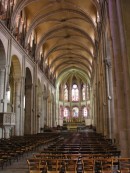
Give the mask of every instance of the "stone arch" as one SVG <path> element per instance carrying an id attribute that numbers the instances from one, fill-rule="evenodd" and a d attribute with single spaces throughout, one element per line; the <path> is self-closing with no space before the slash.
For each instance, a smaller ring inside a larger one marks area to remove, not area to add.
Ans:
<path id="1" fill-rule="evenodd" d="M 5 106 L 3 101 L 6 93 L 5 92 L 5 84 L 4 86 L 5 82 L 4 82 L 5 80 L 5 76 L 6 70 L 5 72 L 6 59 L 6 55 L 4 46 L 1 40 L 0 41 L 0 112 L 4 112 L 5 110 Z M 2 138 L 4 133 L 4 128 L 2 127 L 0 127 L 0 138 Z"/>
<path id="2" fill-rule="evenodd" d="M 8 101 L 7 107 L 7 111 L 10 112 L 16 113 L 15 114 L 15 127 L 16 128 L 12 129 L 12 134 L 10 135 L 15 135 L 17 136 L 22 135 L 22 129 L 19 127 L 22 127 L 21 115 L 21 111 L 22 107 L 21 106 L 22 102 L 21 97 L 21 76 L 22 72 L 21 69 L 21 65 L 19 59 L 17 55 L 12 55 L 11 59 L 10 70 L 9 78 L 8 82 L 7 91 L 10 92 L 10 97 Z"/>
<path id="3" fill-rule="evenodd" d="M 32 82 L 32 75 L 30 70 L 27 66 L 26 68 L 26 72 L 25 75 L 26 73 L 25 82 L 25 112 L 24 127 L 24 134 L 28 134 L 32 133 L 32 127 L 33 123 L 32 121 L 32 117 L 34 110 L 32 104 L 33 106 L 32 95 L 33 88 L 32 85 L 33 87 Z"/>
<path id="4" fill-rule="evenodd" d="M 4 46 L 1 40 L 0 41 L 0 112 L 3 112 L 4 110 L 4 104 L 3 100 L 5 96 L 6 92 L 5 94 L 5 85 L 3 84 L 5 84 L 4 80 L 5 82 L 6 67 L 5 68 L 6 62 L 6 55 Z"/>

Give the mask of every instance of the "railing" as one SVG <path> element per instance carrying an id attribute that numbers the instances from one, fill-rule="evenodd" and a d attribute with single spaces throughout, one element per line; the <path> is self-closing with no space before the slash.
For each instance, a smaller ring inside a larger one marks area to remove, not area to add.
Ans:
<path id="1" fill-rule="evenodd" d="M 13 113 L 6 113 L 2 112 L 1 114 L 0 112 L 0 125 L 9 125 L 14 126 L 15 124 L 15 114 Z"/>

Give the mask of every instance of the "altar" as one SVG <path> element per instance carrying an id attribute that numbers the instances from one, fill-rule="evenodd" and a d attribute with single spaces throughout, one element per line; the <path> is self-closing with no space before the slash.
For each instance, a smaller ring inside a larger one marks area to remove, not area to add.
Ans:
<path id="1" fill-rule="evenodd" d="M 77 131 L 77 129 L 82 128 L 86 127 L 85 126 L 85 120 L 86 119 L 77 117 L 73 117 L 68 119 L 66 118 L 64 118 L 63 122 L 63 126 L 66 126 L 68 130 L 74 131 L 72 130 L 76 131 L 75 130 Z"/>

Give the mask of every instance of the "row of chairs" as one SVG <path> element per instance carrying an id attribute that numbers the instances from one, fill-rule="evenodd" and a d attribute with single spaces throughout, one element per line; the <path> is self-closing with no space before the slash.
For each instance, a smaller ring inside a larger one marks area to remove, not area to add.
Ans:
<path id="1" fill-rule="evenodd" d="M 53 142 L 52 144 L 47 147 L 42 151 L 43 153 L 58 154 L 62 153 L 63 154 L 102 154 L 111 154 L 115 155 L 119 157 L 120 155 L 120 150 L 118 150 L 116 146 L 109 140 L 105 138 L 101 135 L 97 134 L 99 135 L 96 136 L 97 133 L 93 132 L 93 133 L 87 132 L 89 133 L 79 133 L 77 137 L 77 134 L 70 134 L 67 141 L 64 138 L 59 141 L 61 142 L 57 141 Z M 75 138 L 76 135 L 76 140 L 74 140 L 76 142 L 73 142 L 74 137 Z"/>
<path id="2" fill-rule="evenodd" d="M 113 145 L 111 140 L 107 139 L 100 134 L 98 134 L 94 132 L 89 132 L 85 133 L 81 132 L 82 133 L 69 133 L 64 136 L 64 134 L 61 135 L 61 137 L 54 141 L 43 150 L 36 154 L 35 153 L 33 159 L 28 159 L 27 161 L 29 168 L 30 173 L 39 173 L 43 172 L 52 173 L 100 173 L 98 172 L 107 173 L 111 173 L 109 172 L 116 173 L 122 170 L 127 172 L 122 172 L 124 173 L 128 173 L 129 167 L 123 166 L 121 166 L 124 162 L 119 160 L 120 153 L 115 145 Z M 32 162 L 36 160 L 39 163 L 33 165 Z M 128 159 L 126 163 L 129 163 Z"/>
<path id="3" fill-rule="evenodd" d="M 17 160 L 26 153 L 36 150 L 39 146 L 48 145 L 59 138 L 61 136 L 58 134 L 45 134 L 47 133 L 39 135 L 33 135 L 19 136 L 15 136 L 8 139 L 3 139 L 5 138 L 0 139 L 0 167 L 3 169 L 4 166 L 10 164 L 12 163 L 10 162 Z"/>
<path id="4" fill-rule="evenodd" d="M 27 159 L 27 161 L 29 169 L 29 173 L 100 173 L 130 173 L 130 158 L 98 158 L 94 159 L 86 158 L 81 158 L 77 160 L 73 159 L 49 159 L 29 158 L 31 159 Z"/>

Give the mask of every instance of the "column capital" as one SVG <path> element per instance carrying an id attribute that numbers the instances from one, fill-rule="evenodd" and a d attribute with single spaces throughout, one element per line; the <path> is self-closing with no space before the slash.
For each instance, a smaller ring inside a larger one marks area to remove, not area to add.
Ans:
<path id="1" fill-rule="evenodd" d="M 112 67 L 112 63 L 110 58 L 105 58 L 104 62 L 107 67 L 110 68 Z"/>

